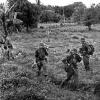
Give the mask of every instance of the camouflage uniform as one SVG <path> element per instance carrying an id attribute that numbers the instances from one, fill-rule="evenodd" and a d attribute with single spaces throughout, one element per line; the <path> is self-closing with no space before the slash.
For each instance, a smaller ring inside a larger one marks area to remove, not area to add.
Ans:
<path id="1" fill-rule="evenodd" d="M 88 53 L 89 47 L 88 43 L 86 43 L 84 38 L 81 39 L 82 45 L 82 46 L 79 51 L 83 57 L 83 61 L 86 71 L 90 70 L 89 64 L 89 60 L 90 56 Z"/>
<path id="2" fill-rule="evenodd" d="M 48 56 L 48 53 L 46 48 L 45 48 L 43 43 L 40 43 L 40 45 L 39 49 L 37 49 L 35 53 L 36 61 L 38 69 L 38 75 L 39 77 L 40 73 L 42 67 L 45 75 L 47 74 L 46 71 L 47 71 L 46 68 L 47 59 L 46 56 Z"/>
<path id="3" fill-rule="evenodd" d="M 10 41 L 8 41 L 10 40 L 6 38 L 3 46 L 4 48 L 4 58 L 6 56 L 8 60 L 13 59 L 14 59 L 13 54 L 12 56 L 12 51 L 13 47 Z"/>
<path id="4" fill-rule="evenodd" d="M 77 69 L 77 63 L 81 61 L 81 57 L 77 54 L 77 50 L 75 49 L 73 49 L 71 53 L 63 60 L 63 63 L 67 64 L 65 68 L 65 70 L 67 73 L 67 79 L 62 83 L 61 87 L 62 87 L 68 83 L 69 81 L 69 79 L 70 81 L 73 76 L 75 87 L 78 85 L 78 69 L 77 71 L 78 67 Z M 67 67 L 67 68 L 66 69 L 66 67 Z"/>
<path id="5" fill-rule="evenodd" d="M 5 40 L 3 36 L 1 34 L 0 39 L 0 45 L 2 52 L 1 56 L 2 55 L 3 57 L 4 51 L 4 46 L 3 46 L 5 42 Z"/>

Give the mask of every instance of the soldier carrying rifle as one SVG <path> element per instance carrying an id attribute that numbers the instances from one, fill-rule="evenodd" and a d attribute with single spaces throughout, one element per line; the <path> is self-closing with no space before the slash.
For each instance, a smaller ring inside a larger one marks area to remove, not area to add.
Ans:
<path id="1" fill-rule="evenodd" d="M 8 38 L 4 35 L 5 36 L 2 36 L 1 40 L 0 38 L 0 43 L 3 55 L 3 58 L 6 58 L 7 60 L 14 59 L 13 54 L 12 56 L 12 52 L 13 46 Z"/>
<path id="2" fill-rule="evenodd" d="M 78 82 L 78 69 L 77 71 L 78 67 L 77 69 L 77 63 L 81 61 L 81 58 L 78 54 L 76 49 L 74 49 L 70 51 L 69 55 L 66 56 L 68 57 L 65 57 L 62 61 L 65 65 L 65 70 L 67 73 L 67 78 L 61 85 L 61 87 L 65 87 L 63 86 L 68 85 L 68 83 L 71 79 L 73 77 L 75 83 L 75 87 L 74 85 L 73 89 L 76 89 Z"/>
<path id="3" fill-rule="evenodd" d="M 89 61 L 90 55 L 93 55 L 94 51 L 94 49 L 93 45 L 88 43 L 88 42 L 85 41 L 85 38 L 81 38 L 82 47 L 81 47 L 79 51 L 83 57 L 83 61 L 85 68 L 86 71 L 89 71 L 90 70 Z"/>
<path id="4" fill-rule="evenodd" d="M 41 68 L 43 68 L 44 74 L 46 77 L 47 73 L 46 71 L 48 70 L 46 69 L 47 65 L 46 67 L 47 59 L 46 57 L 48 56 L 47 48 L 48 49 L 45 45 L 45 44 L 41 42 L 39 45 L 39 48 L 36 50 L 35 55 L 37 65 L 38 69 L 38 72 L 37 73 L 39 77 L 41 73 Z"/>

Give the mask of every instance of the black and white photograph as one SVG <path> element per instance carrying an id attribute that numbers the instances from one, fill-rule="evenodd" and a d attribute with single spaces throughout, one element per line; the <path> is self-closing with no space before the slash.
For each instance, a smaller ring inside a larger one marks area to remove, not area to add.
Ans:
<path id="1" fill-rule="evenodd" d="M 0 0 L 0 100 L 100 100 L 100 41 L 100 0 Z"/>

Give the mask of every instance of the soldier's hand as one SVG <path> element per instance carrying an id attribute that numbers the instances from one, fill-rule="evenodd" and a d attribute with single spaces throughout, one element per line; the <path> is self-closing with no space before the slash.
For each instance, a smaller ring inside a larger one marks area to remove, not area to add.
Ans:
<path id="1" fill-rule="evenodd" d="M 48 57 L 46 55 L 45 59 L 46 63 L 48 61 Z"/>

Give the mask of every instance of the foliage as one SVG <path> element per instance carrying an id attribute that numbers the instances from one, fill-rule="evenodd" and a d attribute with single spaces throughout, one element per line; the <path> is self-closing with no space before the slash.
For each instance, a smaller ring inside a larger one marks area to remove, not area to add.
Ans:
<path id="1" fill-rule="evenodd" d="M 41 1 L 40 0 L 36 0 L 37 5 L 40 5 L 41 3 Z"/>
<path id="2" fill-rule="evenodd" d="M 97 22 L 100 23 L 100 3 L 96 5 L 95 8 L 96 13 L 96 17 L 95 17 Z"/>
<path id="3" fill-rule="evenodd" d="M 71 5 L 65 6 L 64 9 L 64 13 L 65 17 L 69 18 L 70 17 L 71 17 L 74 11 L 74 8 L 72 4 Z"/>
<path id="4" fill-rule="evenodd" d="M 84 25 L 89 27 L 88 28 L 90 31 L 91 29 L 91 25 L 97 23 L 96 14 L 97 14 L 95 9 L 92 5 L 91 8 L 87 8 L 84 14 Z"/>
<path id="5" fill-rule="evenodd" d="M 74 9 L 74 11 L 72 15 L 74 22 L 78 22 L 82 21 L 85 11 L 86 7 L 82 2 L 78 2 L 80 3 L 76 3 L 78 4 Z"/>
<path id="6" fill-rule="evenodd" d="M 4 4 L 0 4 L 0 17 L 2 24 L 4 32 L 4 35 L 7 36 L 8 34 L 6 26 L 6 19 L 7 13 L 7 9 Z"/>
<path id="7" fill-rule="evenodd" d="M 14 9 L 15 12 L 20 12 L 23 14 L 19 14 L 18 17 L 18 18 L 22 20 L 24 24 L 27 28 L 27 32 L 28 30 L 28 28 L 32 26 L 35 27 L 37 27 L 38 17 L 39 19 L 38 15 L 39 17 L 39 6 L 34 4 L 32 4 L 26 0 L 12 0 L 8 0 L 10 6 L 16 1 L 17 1 L 17 3 Z"/>
<path id="8" fill-rule="evenodd" d="M 56 6 L 54 7 L 55 13 L 61 14 L 59 15 L 63 15 L 63 7 Z"/>
<path id="9" fill-rule="evenodd" d="M 72 16 L 72 14 L 74 11 L 73 5 L 70 5 L 62 7 L 56 6 L 54 7 L 55 13 L 57 13 L 61 15 L 63 15 L 64 13 L 65 17 L 67 17 L 68 18 Z"/>
<path id="10" fill-rule="evenodd" d="M 47 10 L 43 11 L 40 17 L 40 21 L 43 22 L 56 22 L 56 23 L 60 21 L 61 16 L 60 15 L 56 13 L 51 10 Z"/>

